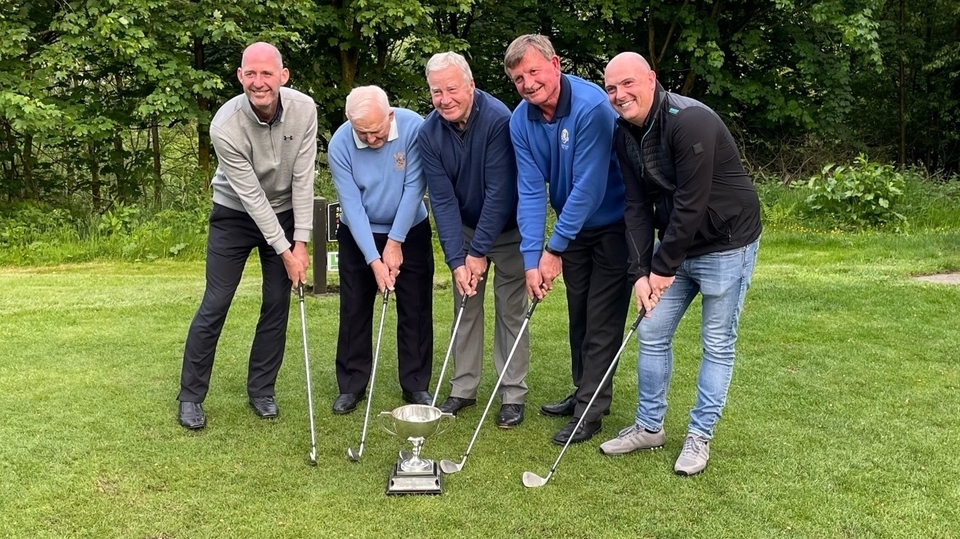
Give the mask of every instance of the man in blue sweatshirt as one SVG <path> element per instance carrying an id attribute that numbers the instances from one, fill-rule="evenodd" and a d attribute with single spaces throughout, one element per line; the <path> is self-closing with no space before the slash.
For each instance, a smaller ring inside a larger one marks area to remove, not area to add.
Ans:
<path id="1" fill-rule="evenodd" d="M 601 415 L 609 409 L 612 397 L 612 381 L 603 387 L 598 386 L 620 346 L 629 300 L 624 214 L 624 186 L 612 144 L 615 116 L 608 106 L 604 91 L 594 84 L 574 76 L 561 74 L 559 59 L 548 39 L 540 35 L 523 35 L 514 40 L 505 52 L 504 69 L 523 99 L 512 115 L 510 126 L 518 167 L 518 219 L 528 295 L 543 298 L 552 287 L 554 280 L 563 272 L 567 298 L 574 393 L 560 402 L 544 405 L 540 410 L 547 415 L 574 416 L 552 439 L 559 445 L 586 441 L 601 429 Z M 558 216 L 551 235 L 545 240 L 546 216 L 545 194 Z M 596 392 L 594 404 L 588 412 L 585 407 Z M 579 418 L 586 413 L 581 427 L 574 432 Z"/>
<path id="2" fill-rule="evenodd" d="M 459 305 L 464 296 L 468 297 L 455 341 L 455 357 L 450 396 L 439 406 L 442 411 L 455 414 L 461 409 L 475 404 L 480 381 L 484 346 L 484 324 L 483 307 L 488 261 L 493 261 L 495 305 L 494 367 L 500 376 L 522 324 L 527 305 L 524 269 L 519 247 L 520 237 L 516 222 L 516 165 L 509 132 L 510 111 L 501 101 L 475 87 L 470 67 L 461 54 L 447 52 L 433 56 L 426 64 L 426 76 L 435 110 L 428 115 L 420 131 L 419 140 L 423 165 L 440 242 L 455 285 L 455 305 Z M 502 428 L 513 428 L 523 421 L 527 387 L 524 380 L 529 368 L 529 339 L 525 331 L 498 388 L 502 403 L 496 424 Z"/>
<path id="3" fill-rule="evenodd" d="M 398 365 L 402 399 L 408 403 L 431 404 L 432 397 L 427 390 L 431 377 L 433 346 L 432 292 L 434 266 L 431 231 L 423 199 L 426 188 L 416 139 L 423 119 L 413 111 L 390 107 L 386 93 L 376 85 L 352 89 L 346 100 L 345 110 L 348 121 L 338 128 L 329 144 L 328 161 L 341 206 L 339 230 L 340 321 L 336 360 L 336 375 L 340 393 L 332 406 L 334 414 L 345 414 L 355 410 L 371 377 L 373 305 L 378 292 L 389 290 L 396 292 Z"/>
<path id="4" fill-rule="evenodd" d="M 317 118 L 315 103 L 309 96 L 283 86 L 290 76 L 277 49 L 268 43 L 256 43 L 245 49 L 237 75 L 245 93 L 230 100 L 219 109 L 210 124 L 210 133 L 219 163 L 212 182 L 214 204 L 209 222 L 206 264 L 206 287 L 200 307 L 192 321 L 186 341 L 182 367 L 178 422 L 187 429 L 201 429 L 207 422 L 201 405 L 208 391 L 218 339 L 251 250 L 258 249 L 263 277 L 263 297 L 260 315 L 249 358 L 247 388 L 250 404 L 258 417 L 271 418 L 278 416 L 274 387 L 284 354 L 291 286 L 304 282 L 309 260 L 305 245 L 312 230 Z"/>

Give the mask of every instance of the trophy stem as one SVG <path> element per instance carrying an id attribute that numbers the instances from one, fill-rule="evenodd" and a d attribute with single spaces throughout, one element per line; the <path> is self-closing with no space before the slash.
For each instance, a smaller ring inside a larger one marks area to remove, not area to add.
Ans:
<path id="1" fill-rule="evenodd" d="M 418 472 L 427 471 L 432 468 L 432 461 L 419 458 L 424 441 L 424 437 L 409 437 L 408 439 L 413 445 L 412 456 L 400 463 L 401 470 L 407 472 Z"/>

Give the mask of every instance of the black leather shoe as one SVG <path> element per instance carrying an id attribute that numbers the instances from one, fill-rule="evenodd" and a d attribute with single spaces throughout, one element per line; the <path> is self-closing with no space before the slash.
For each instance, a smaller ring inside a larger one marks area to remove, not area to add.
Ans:
<path id="1" fill-rule="evenodd" d="M 409 404 L 418 404 L 429 405 L 433 402 L 433 398 L 429 392 L 424 390 L 425 391 L 415 391 L 411 392 L 405 391 L 402 392 L 402 400 Z"/>
<path id="2" fill-rule="evenodd" d="M 565 445 L 569 439 L 571 444 L 584 442 L 590 439 L 601 430 L 602 422 L 599 420 L 594 422 L 584 421 L 574 434 L 573 432 L 579 419 L 574 418 L 555 435 L 552 440 L 556 445 Z"/>
<path id="3" fill-rule="evenodd" d="M 456 415 L 461 410 L 468 407 L 476 405 L 476 399 L 454 397 L 450 396 L 438 407 L 442 412 Z"/>
<path id="4" fill-rule="evenodd" d="M 508 429 L 513 428 L 521 424 L 524 418 L 524 404 L 504 404 L 500 410 L 497 421 L 497 425 L 499 428 Z"/>
<path id="5" fill-rule="evenodd" d="M 340 415 L 347 414 L 353 411 L 357 408 L 358 404 L 363 398 L 363 393 L 340 393 L 332 406 L 332 413 Z"/>
<path id="6" fill-rule="evenodd" d="M 200 403 L 188 402 L 179 402 L 178 418 L 179 424 L 187 429 L 196 430 L 204 428 L 206 423 L 205 414 Z"/>
<path id="7" fill-rule="evenodd" d="M 577 401 L 574 394 L 572 394 L 557 402 L 545 404 L 541 407 L 541 411 L 544 415 L 553 416 L 573 416 Z"/>
<path id="8" fill-rule="evenodd" d="M 542 414 L 550 416 L 574 416 L 577 400 L 574 393 L 559 401 L 552 403 L 544 404 L 540 409 Z M 605 416 L 610 414 L 609 407 L 602 412 Z"/>
<path id="9" fill-rule="evenodd" d="M 272 419 L 278 417 L 279 410 L 276 402 L 274 396 L 265 396 L 261 397 L 250 397 L 249 402 L 255 413 L 260 419 Z"/>

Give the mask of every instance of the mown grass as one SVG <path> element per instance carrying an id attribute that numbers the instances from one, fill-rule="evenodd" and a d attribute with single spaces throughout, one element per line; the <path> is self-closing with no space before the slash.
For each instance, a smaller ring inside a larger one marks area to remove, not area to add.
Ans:
<path id="1" fill-rule="evenodd" d="M 347 462 L 345 448 L 359 444 L 363 413 L 335 417 L 328 409 L 336 393 L 333 358 L 337 327 L 337 297 L 308 297 L 307 305 L 319 447 L 318 467 L 306 466 L 309 438 L 298 309 L 293 305 L 286 357 L 277 388 L 282 417 L 275 421 L 258 421 L 246 405 L 246 358 L 259 304 L 258 268 L 252 263 L 225 328 L 206 408 L 210 425 L 200 433 L 185 432 L 175 421 L 175 400 L 184 335 L 202 290 L 202 262 L 104 263 L 0 271 L 0 441 L 0 537 L 91 537 L 172 538 L 237 537 L 954 537 L 960 535 L 960 491 L 953 477 L 960 464 L 960 368 L 957 361 L 959 288 L 912 281 L 910 275 L 960 269 L 960 233 L 952 231 L 892 235 L 769 231 L 762 240 L 760 260 L 742 320 L 738 362 L 725 415 L 718 428 L 709 469 L 699 477 L 681 478 L 672 473 L 692 402 L 699 351 L 696 307 L 680 326 L 664 451 L 610 458 L 599 454 L 596 445 L 632 421 L 636 400 L 635 342 L 629 345 L 616 378 L 615 404 L 599 438 L 570 448 L 549 484 L 528 490 L 519 483 L 523 470 L 545 475 L 560 450 L 548 441 L 564 421 L 536 415 L 538 406 L 570 390 L 564 299 L 559 288 L 537 310 L 531 322 L 533 358 L 526 422 L 511 432 L 485 426 L 463 471 L 447 477 L 442 497 L 388 497 L 383 494 L 388 471 L 404 443 L 371 426 L 361 463 Z M 391 305 L 374 398 L 374 413 L 400 405 Z M 482 414 L 482 405 L 463 412 L 452 429 L 425 444 L 425 457 L 458 459 Z M 448 289 L 436 292 L 435 376 L 439 371 L 454 311 Z M 480 395 L 488 397 L 495 377 L 487 370 Z"/>

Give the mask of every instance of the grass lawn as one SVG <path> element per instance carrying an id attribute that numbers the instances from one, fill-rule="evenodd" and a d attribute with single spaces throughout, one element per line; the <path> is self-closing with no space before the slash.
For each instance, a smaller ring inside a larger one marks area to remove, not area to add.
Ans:
<path id="1" fill-rule="evenodd" d="M 308 298 L 308 325 L 318 436 L 318 467 L 306 466 L 309 438 L 298 308 L 293 302 L 286 358 L 277 386 L 281 417 L 273 421 L 256 420 L 245 400 L 246 359 L 259 306 L 259 278 L 254 264 L 240 288 L 223 335 L 206 408 L 209 427 L 195 434 L 176 425 L 175 412 L 183 339 L 203 289 L 202 263 L 98 264 L 0 271 L 0 537 L 33 538 L 91 537 L 150 538 L 261 537 L 657 537 L 942 537 L 960 537 L 960 361 L 960 287 L 913 281 L 910 275 L 960 269 L 960 232 L 903 235 L 767 233 L 741 324 L 738 360 L 725 414 L 717 430 L 707 472 L 689 479 L 673 475 L 672 466 L 682 443 L 699 359 L 698 308 L 690 312 L 678 332 L 665 450 L 613 458 L 600 455 L 596 446 L 632 421 L 636 403 L 636 342 L 629 344 L 616 377 L 614 406 L 599 438 L 569 448 L 554 477 L 541 489 L 525 489 L 519 479 L 525 470 L 545 476 L 560 450 L 548 441 L 565 420 L 538 416 L 538 407 L 570 391 L 564 297 L 557 288 L 531 319 L 533 356 L 526 422 L 517 430 L 498 431 L 489 416 L 463 472 L 448 476 L 440 497 L 385 497 L 387 473 L 406 444 L 371 425 L 361 462 L 348 462 L 345 449 L 359 444 L 363 413 L 335 417 L 329 409 L 336 392 L 333 365 L 337 327 L 337 297 Z M 487 369 L 479 406 L 463 411 L 451 430 L 425 443 L 424 457 L 458 460 L 469 441 L 496 376 Z M 400 406 L 391 305 L 373 403 L 374 413 Z M 454 311 L 448 288 L 436 293 L 435 375 L 439 373 Z"/>

